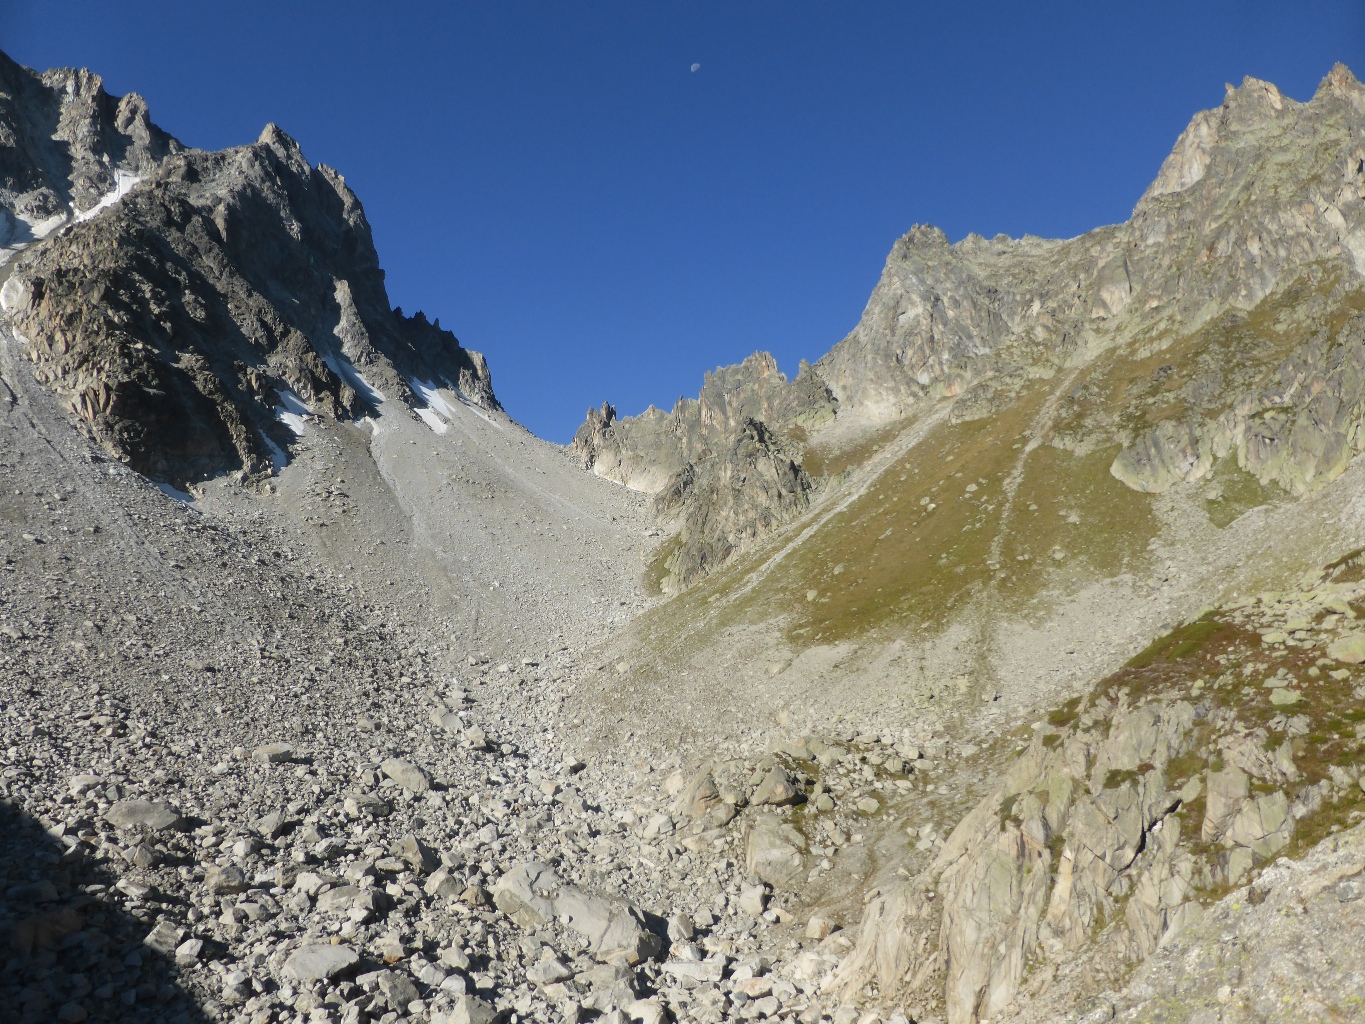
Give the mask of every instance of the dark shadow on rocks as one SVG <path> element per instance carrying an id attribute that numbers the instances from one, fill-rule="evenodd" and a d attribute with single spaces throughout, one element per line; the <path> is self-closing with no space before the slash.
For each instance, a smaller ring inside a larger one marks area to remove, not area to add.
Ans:
<path id="1" fill-rule="evenodd" d="M 114 887 L 117 879 L 87 854 L 92 848 L 74 836 L 55 837 L 11 800 L 0 800 L 0 956 L 5 964 L 0 979 L 0 1019 L 21 1024 L 48 1024 L 54 1022 L 107 1021 L 125 1024 L 191 1024 L 208 1020 L 187 991 L 187 980 L 174 962 L 174 952 L 160 952 L 146 941 L 161 915 L 155 892 L 126 892 Z"/>

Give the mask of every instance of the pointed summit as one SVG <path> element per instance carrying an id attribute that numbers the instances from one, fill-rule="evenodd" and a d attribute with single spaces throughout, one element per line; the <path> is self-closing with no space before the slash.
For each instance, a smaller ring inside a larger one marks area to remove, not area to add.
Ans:
<path id="1" fill-rule="evenodd" d="M 1358 111 L 1365 112 L 1365 87 L 1344 63 L 1337 62 L 1320 83 L 1314 97 L 1315 101 L 1328 97 L 1344 100 L 1353 106 Z"/>

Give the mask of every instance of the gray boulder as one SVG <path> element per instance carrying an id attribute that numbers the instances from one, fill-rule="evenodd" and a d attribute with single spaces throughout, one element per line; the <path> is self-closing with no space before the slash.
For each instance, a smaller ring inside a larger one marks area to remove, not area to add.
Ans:
<path id="1" fill-rule="evenodd" d="M 396 783 L 411 792 L 420 794 L 426 792 L 430 785 L 429 778 L 424 770 L 405 760 L 397 758 L 389 758 L 382 762 L 380 766 L 381 771 Z"/>
<path id="2" fill-rule="evenodd" d="M 746 871 L 773 885 L 788 885 L 800 874 L 804 866 L 804 853 L 808 844 L 799 831 L 774 816 L 765 816 L 755 821 L 749 831 L 746 843 Z"/>
<path id="3" fill-rule="evenodd" d="M 346 973 L 357 965 L 359 958 L 355 951 L 346 946 L 326 944 L 309 944 L 298 948 L 285 962 L 283 972 L 286 977 L 306 985 L 313 982 L 333 979 Z"/>
<path id="4" fill-rule="evenodd" d="M 794 782 L 783 768 L 775 765 L 767 773 L 753 793 L 750 801 L 754 806 L 769 805 L 779 806 L 795 803 L 799 795 L 799 791 Z"/>
<path id="5" fill-rule="evenodd" d="M 539 862 L 530 862 L 517 865 L 501 877 L 492 889 L 493 900 L 498 909 L 524 928 L 534 929 L 552 920 L 556 916 L 555 897 L 560 888 L 560 880 L 551 868 Z"/>
<path id="6" fill-rule="evenodd" d="M 104 814 L 105 820 L 117 828 L 122 829 L 142 827 L 155 831 L 182 831 L 185 826 L 184 820 L 180 814 L 165 803 L 144 800 L 128 799 L 115 802 Z"/>
<path id="7" fill-rule="evenodd" d="M 588 941 L 590 953 L 601 963 L 620 960 L 633 964 L 658 956 L 665 946 L 663 940 L 648 928 L 644 914 L 627 901 L 618 897 L 592 895 L 572 886 L 564 889 L 554 903 L 555 913 L 567 926 L 578 932 Z"/>

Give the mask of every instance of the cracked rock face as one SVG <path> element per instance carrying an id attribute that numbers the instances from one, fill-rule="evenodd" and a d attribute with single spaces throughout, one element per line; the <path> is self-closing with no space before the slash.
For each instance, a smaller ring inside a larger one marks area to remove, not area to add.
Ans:
<path id="1" fill-rule="evenodd" d="M 1020 1009 L 1028 963 L 1051 978 L 1062 965 L 1120 978 L 1203 918 L 1207 904 L 1257 876 L 1271 879 L 1294 843 L 1361 821 L 1358 718 L 1365 688 L 1333 658 L 1316 658 L 1316 648 L 1339 649 L 1343 607 L 1354 617 L 1360 584 L 1333 582 L 1336 566 L 1292 594 L 1265 593 L 1258 600 L 1212 611 L 1146 651 L 1124 669 L 1035 726 L 1033 740 L 1012 765 L 999 788 L 962 819 L 934 861 L 917 876 L 868 905 L 856 954 L 842 965 L 831 987 L 854 990 L 874 980 L 885 998 L 932 1001 L 939 985 L 949 1024 L 969 1024 L 979 1019 L 1033 1019 Z M 1301 626 L 1292 637 L 1274 627 L 1284 621 Z M 1293 693 L 1295 715 L 1284 713 L 1283 693 Z"/>
<path id="2" fill-rule="evenodd" d="M 0 52 L 0 266 L 21 247 L 78 218 L 92 214 L 101 203 L 124 192 L 134 182 L 152 174 L 165 159 L 184 148 L 150 121 L 146 102 L 134 92 L 120 98 L 105 93 L 101 77 L 86 70 L 56 69 L 40 74 L 19 65 Z"/>
<path id="3" fill-rule="evenodd" d="M 746 420 L 724 451 L 698 459 L 673 476 L 656 496 L 656 507 L 662 515 L 676 515 L 679 524 L 676 548 L 664 563 L 668 573 L 661 586 L 666 593 L 679 591 L 780 525 L 795 518 L 807 508 L 814 481 L 792 457 L 788 449 L 760 421 Z"/>
<path id="4" fill-rule="evenodd" d="M 446 387 L 483 409 L 499 410 L 486 362 L 420 313 L 410 318 L 390 308 L 370 230 L 359 201 L 334 170 L 309 165 L 295 142 L 271 124 L 253 144 L 215 154 L 186 150 L 139 119 L 122 119 L 93 76 L 72 73 L 71 82 L 86 84 L 62 108 L 68 121 L 80 112 L 89 124 L 77 133 L 89 146 L 73 148 L 68 191 L 81 196 L 94 179 L 80 169 L 113 153 L 137 172 L 138 183 L 103 210 L 36 243 L 14 261 L 0 301 L 22 338 L 39 379 L 56 391 L 100 443 L 141 473 L 180 486 L 232 470 L 254 479 L 267 475 L 293 441 L 283 413 L 349 420 L 365 414 L 387 395 L 420 407 L 413 389 Z M 9 182 L 31 184 L 52 177 L 50 158 L 32 145 L 0 150 L 9 163 Z M 139 137 L 126 139 L 100 121 L 101 112 Z M 8 71 L 32 92 L 31 73 L 10 65 Z M 16 193 L 15 211 L 39 192 Z M 26 113 L 43 104 L 30 98 L 21 108 Z"/>

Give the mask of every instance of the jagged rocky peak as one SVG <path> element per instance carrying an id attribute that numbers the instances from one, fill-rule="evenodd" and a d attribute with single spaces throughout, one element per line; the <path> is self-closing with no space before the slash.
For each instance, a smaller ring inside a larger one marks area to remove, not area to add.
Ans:
<path id="1" fill-rule="evenodd" d="M 1325 381 L 1332 398 L 1354 403 L 1355 332 L 1342 330 L 1365 288 L 1365 90 L 1346 67 L 1337 65 L 1306 104 L 1284 97 L 1274 85 L 1250 78 L 1228 92 L 1220 107 L 1195 114 L 1127 221 L 1064 240 L 969 236 L 955 244 L 937 227 L 915 224 L 893 247 L 854 331 L 790 383 L 760 356 L 708 375 L 698 400 L 624 420 L 596 412 L 575 438 L 575 450 L 597 474 L 658 494 L 687 466 L 726 448 L 717 437 L 733 436 L 746 416 L 762 422 L 779 434 L 840 418 L 864 425 L 896 422 L 926 402 L 953 399 L 952 422 L 985 418 L 1007 406 L 1031 381 L 1091 363 L 1109 351 L 1145 352 L 1190 343 L 1209 352 L 1250 316 L 1277 317 L 1276 338 L 1238 353 L 1238 384 L 1214 382 L 1204 366 L 1181 392 L 1186 409 L 1173 419 L 1137 412 L 1129 397 L 1116 396 L 1107 409 L 1057 443 L 1078 453 L 1111 446 L 1122 450 L 1114 474 L 1130 487 L 1155 491 L 1198 476 L 1220 455 L 1236 450 L 1243 467 L 1296 492 L 1333 475 L 1349 452 L 1337 443 L 1356 415 L 1338 410 L 1322 421 L 1323 396 L 1313 402 L 1285 381 Z"/>
<path id="2" fill-rule="evenodd" d="M 616 409 L 607 402 L 599 409 L 591 409 L 570 446 L 579 459 L 596 474 L 645 492 L 658 493 L 687 465 L 724 449 L 750 419 L 762 422 L 779 431 L 824 420 L 833 414 L 834 403 L 825 384 L 804 360 L 794 381 L 788 379 L 769 352 L 758 352 L 738 364 L 707 372 L 698 399 L 680 398 L 669 414 L 653 407 L 638 416 L 617 419 Z"/>
<path id="3" fill-rule="evenodd" d="M 336 170 L 310 165 L 296 142 L 273 123 L 251 144 L 217 152 L 190 151 L 169 142 L 138 157 L 141 183 L 36 244 L 14 260 L 0 303 L 23 339 L 38 378 L 59 393 L 100 443 L 143 473 L 179 485 L 236 469 L 249 478 L 267 474 L 283 459 L 293 434 L 281 424 L 281 410 L 340 419 L 361 416 L 387 397 L 415 407 L 414 391 L 447 386 L 484 409 L 499 410 L 486 362 L 420 313 L 410 318 L 390 306 L 370 228 L 360 202 Z M 21 95 L 12 110 L 23 124 L 42 123 L 31 109 L 48 95 L 40 90 Z M 67 79 L 77 94 L 102 95 L 93 76 L 72 72 Z M 21 160 L 42 162 L 43 150 L 32 147 L 5 157 L 22 178 Z M 137 113 L 110 121 L 136 126 L 148 121 Z M 28 182 L 48 171 L 28 169 Z"/>
<path id="4" fill-rule="evenodd" d="M 978 380 L 1043 360 L 1060 364 L 1071 358 L 1078 344 L 1102 347 L 1147 331 L 1191 329 L 1229 308 L 1248 309 L 1296 278 L 1305 264 L 1316 261 L 1342 269 L 1357 281 L 1365 274 L 1365 221 L 1357 167 L 1365 123 L 1365 91 L 1344 66 L 1336 67 L 1308 104 L 1291 101 L 1270 84 L 1250 78 L 1227 94 L 1222 107 L 1195 115 L 1127 221 L 1068 240 L 968 238 L 952 246 L 938 229 L 917 227 L 896 243 L 857 328 L 815 365 L 847 411 L 879 419 L 896 419 L 923 398 L 957 394 Z"/>
<path id="5" fill-rule="evenodd" d="M 675 593 L 721 564 L 732 554 L 805 510 L 815 483 L 800 465 L 804 432 L 833 417 L 837 403 L 816 371 L 803 360 L 796 379 L 788 380 L 769 353 L 759 351 L 740 363 L 707 373 L 698 399 L 681 398 L 669 414 L 652 407 L 639 416 L 620 419 L 609 402 L 590 410 L 570 449 L 595 474 L 654 495 L 658 515 L 677 526 L 676 542 L 665 563 L 660 588 Z"/>
<path id="6" fill-rule="evenodd" d="M 152 122 L 145 101 L 134 92 L 119 98 L 106 93 L 101 77 L 83 69 L 56 69 L 42 73 L 20 66 L 0 51 L 0 264 L 19 248 L 74 218 L 93 213 L 102 202 L 129 189 L 136 181 L 153 173 L 161 162 L 184 147 Z"/>

